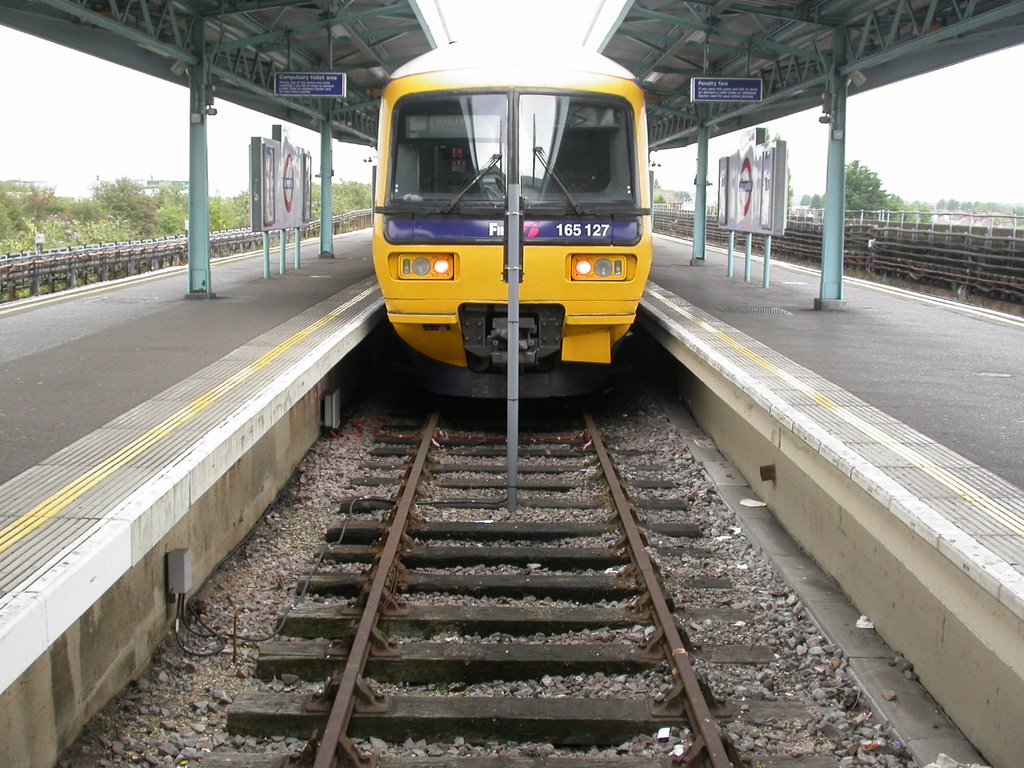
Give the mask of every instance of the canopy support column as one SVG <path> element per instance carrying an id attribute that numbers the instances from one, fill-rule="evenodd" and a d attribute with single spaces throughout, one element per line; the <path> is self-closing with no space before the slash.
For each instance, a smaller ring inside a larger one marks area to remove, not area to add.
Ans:
<path id="1" fill-rule="evenodd" d="M 333 241 L 333 171 L 332 120 L 330 107 L 328 105 L 324 118 L 321 123 L 320 137 L 321 141 L 321 196 L 320 251 L 319 258 L 334 258 Z"/>
<path id="2" fill-rule="evenodd" d="M 698 107 L 699 113 L 698 139 L 697 174 L 695 180 L 695 209 L 693 250 L 691 264 L 706 264 L 707 180 L 710 127 L 705 122 L 702 107 Z"/>
<path id="3" fill-rule="evenodd" d="M 200 36 L 197 42 L 197 57 L 199 64 L 190 70 L 189 195 L 188 264 L 188 298 L 214 298 L 209 251 L 210 227 L 208 171 L 207 110 L 212 101 L 212 93 L 208 81 L 203 38 Z"/>
<path id="4" fill-rule="evenodd" d="M 848 78 L 839 72 L 845 57 L 845 36 L 837 33 L 834 37 L 834 68 L 830 80 L 832 85 L 824 220 L 820 294 L 813 304 L 816 310 L 840 310 L 845 308 L 843 279 L 845 208 L 845 116 Z"/>

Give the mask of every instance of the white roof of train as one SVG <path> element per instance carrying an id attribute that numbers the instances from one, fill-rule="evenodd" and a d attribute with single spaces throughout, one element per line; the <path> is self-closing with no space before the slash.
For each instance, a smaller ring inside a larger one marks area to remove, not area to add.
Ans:
<path id="1" fill-rule="evenodd" d="M 500 70 L 523 69 L 564 70 L 589 73 L 634 80 L 635 76 L 625 68 L 593 50 L 562 46 L 532 47 L 524 45 L 517 48 L 510 47 L 508 43 L 491 41 L 485 44 L 456 42 L 431 51 L 416 58 L 397 69 L 391 79 L 445 70 L 488 68 Z"/>

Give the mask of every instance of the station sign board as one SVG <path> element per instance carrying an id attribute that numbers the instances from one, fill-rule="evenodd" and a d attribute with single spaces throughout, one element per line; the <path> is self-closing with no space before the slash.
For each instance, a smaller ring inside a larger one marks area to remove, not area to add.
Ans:
<path id="1" fill-rule="evenodd" d="M 250 143 L 250 197 L 252 230 L 257 232 L 295 228 L 311 223 L 312 218 L 312 159 L 309 152 L 293 145 L 281 126 L 274 126 L 272 139 L 253 137 Z"/>
<path id="2" fill-rule="evenodd" d="M 274 92 L 276 96 L 296 98 L 317 97 L 344 97 L 347 93 L 347 79 L 345 73 L 307 72 L 277 72 L 274 78 Z"/>
<path id="3" fill-rule="evenodd" d="M 761 78 L 733 78 L 695 77 L 690 80 L 690 98 L 692 102 L 761 102 L 763 98 L 763 84 Z"/>
<path id="4" fill-rule="evenodd" d="M 723 229 L 746 233 L 781 236 L 785 233 L 788 190 L 788 169 L 786 144 L 782 139 L 759 144 L 747 143 L 739 152 L 719 159 L 718 211 L 718 224 Z"/>

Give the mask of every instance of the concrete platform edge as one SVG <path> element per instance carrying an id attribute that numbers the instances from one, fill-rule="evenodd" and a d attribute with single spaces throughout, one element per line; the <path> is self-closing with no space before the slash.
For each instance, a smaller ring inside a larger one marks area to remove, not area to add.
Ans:
<path id="1" fill-rule="evenodd" d="M 786 530 L 874 623 L 881 637 L 913 662 L 924 683 L 967 736 L 997 768 L 1024 765 L 1024 747 L 1013 724 L 1024 718 L 1024 610 L 1024 580 L 1001 558 L 947 520 L 939 511 L 856 453 L 826 427 L 795 408 L 743 364 L 760 354 L 757 341 L 738 353 L 733 330 L 652 283 L 644 299 L 640 322 L 689 370 L 679 385 L 700 425 L 772 508 Z M 757 482 L 760 465 L 777 464 L 777 482 Z M 877 563 L 874 572 L 866 572 L 861 563 Z"/>
<path id="2" fill-rule="evenodd" d="M 225 516 L 224 535 L 197 556 L 193 571 L 199 584 L 257 519 L 319 432 L 317 385 L 378 324 L 383 312 L 370 278 L 323 303 L 336 306 L 339 298 L 364 297 L 357 313 L 275 376 L 273 385 L 224 416 L 219 426 L 196 441 L 167 467 L 116 505 L 84 540 L 57 554 L 19 590 L 7 594 L 0 621 L 0 762 L 9 766 L 50 766 L 85 721 L 139 670 L 163 635 L 170 617 L 163 605 L 163 554 L 174 546 L 193 546 L 202 524 L 191 519 Z M 131 593 L 139 601 L 139 628 L 125 627 L 120 645 L 97 623 L 118 611 L 113 602 L 117 593 Z M 251 485 L 254 499 L 240 501 L 236 512 L 228 512 L 222 500 L 212 504 L 225 480 L 237 491 Z M 31 749 L 18 734 L 33 733 Z M 248 479 L 243 484 L 229 478 L 240 472 Z M 102 646 L 102 653 L 90 653 L 89 646 Z"/>

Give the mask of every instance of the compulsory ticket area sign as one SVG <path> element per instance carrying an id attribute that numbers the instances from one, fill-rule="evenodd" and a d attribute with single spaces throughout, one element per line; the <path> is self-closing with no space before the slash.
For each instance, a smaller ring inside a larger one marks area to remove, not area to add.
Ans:
<path id="1" fill-rule="evenodd" d="M 309 97 L 345 97 L 347 90 L 347 81 L 345 73 L 301 72 L 279 72 L 275 74 L 274 87 L 275 96 L 300 98 Z"/>
<path id="2" fill-rule="evenodd" d="M 763 98 L 763 84 L 761 78 L 727 78 L 695 77 L 690 80 L 690 97 L 692 102 L 761 102 Z"/>

